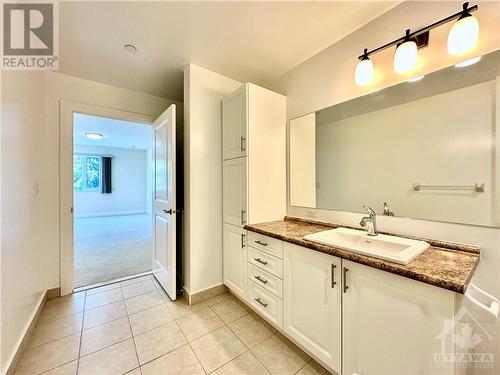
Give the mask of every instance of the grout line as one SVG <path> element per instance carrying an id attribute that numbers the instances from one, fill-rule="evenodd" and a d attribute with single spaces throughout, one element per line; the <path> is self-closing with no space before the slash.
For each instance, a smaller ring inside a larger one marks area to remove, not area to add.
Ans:
<path id="1" fill-rule="evenodd" d="M 147 271 L 145 272 L 129 276 L 126 276 L 118 278 L 108 281 L 102 282 L 80 287 L 78 287 L 74 289 L 75 293 L 84 291 L 84 292 L 95 289 L 115 284 L 120 284 L 120 286 L 122 282 L 132 281 L 131 280 L 143 278 L 147 278 L 147 276 L 150 276 L 154 273 L 151 271 Z M 129 284 L 133 285 L 134 283 Z"/>
<path id="2" fill-rule="evenodd" d="M 43 375 L 53 371 L 70 363 L 73 362 L 77 361 L 77 359 L 75 359 L 70 361 L 69 361 L 56 366 L 57 367 L 53 367 L 41 373 L 38 373 L 36 374 Z"/>
<path id="3" fill-rule="evenodd" d="M 82 345 L 83 337 L 83 326 L 85 317 L 85 313 L 86 297 L 86 292 L 85 291 L 84 297 L 83 310 L 81 326 L 80 335 L 80 339 L 78 351 L 77 363 L 76 374 L 74 375 L 78 375 L 79 371 L 80 359 Z"/>
<path id="4" fill-rule="evenodd" d="M 142 374 L 142 370 L 140 368 L 141 364 L 139 359 L 137 347 L 135 340 L 134 334 L 132 328 L 130 320 L 130 315 L 127 310 L 127 320 L 129 324 L 129 328 L 131 333 L 135 351 L 137 361 L 137 365 L 138 363 L 140 373 Z M 123 288 L 120 283 L 120 286 L 122 290 L 122 295 L 123 293 Z"/>
<path id="5" fill-rule="evenodd" d="M 105 349 L 107 349 L 113 346 L 124 342 L 132 338 L 132 336 L 125 338 L 106 346 L 92 352 L 86 354 L 80 357 L 81 358 L 85 358 L 89 356 L 99 352 Z"/>
<path id="6" fill-rule="evenodd" d="M 204 301 L 205 306 L 198 310 L 194 311 L 190 311 L 186 314 L 176 318 L 169 307 L 169 303 L 162 298 L 161 303 L 133 313 L 129 313 L 125 307 L 126 315 L 84 330 L 83 328 L 87 312 L 110 305 L 111 304 L 120 302 L 125 303 L 126 298 L 87 310 L 85 308 L 87 303 L 86 299 L 88 296 L 84 293 L 83 311 L 66 315 L 52 321 L 67 318 L 72 315 L 82 314 L 82 319 L 80 329 L 80 341 L 78 350 L 77 367 L 77 374 L 79 373 L 80 359 L 101 351 L 130 339 L 133 340 L 138 366 L 130 371 L 138 369 L 142 375 L 142 367 L 188 344 L 203 371 L 206 375 L 207 373 L 196 353 L 193 348 L 192 343 L 226 326 L 242 345 L 245 350 L 237 356 L 222 364 L 209 373 L 216 371 L 227 364 L 249 352 L 260 364 L 266 371 L 270 373 L 270 371 L 252 350 L 257 346 L 275 337 L 279 332 L 272 333 L 271 335 L 251 347 L 247 347 L 233 329 L 229 325 L 250 315 L 251 311 L 227 324 L 213 308 L 213 306 L 226 301 L 222 301 L 214 305 L 210 306 Z M 187 343 L 183 345 L 148 361 L 141 365 L 139 359 L 135 337 L 146 333 L 174 322 Z M 95 328 L 125 318 L 126 316 L 129 326 L 131 336 L 83 356 L 81 356 L 83 337 L 83 333 L 87 330 Z M 190 342 L 188 341 L 184 332 L 180 326 L 178 321 L 186 317 L 209 308 L 222 322 L 222 326 L 204 334 Z M 149 329 L 136 335 L 133 333 L 130 317 L 132 315 L 156 308 L 162 304 L 166 305 L 168 310 L 172 316 L 172 320 Z M 55 339 L 43 344 L 41 344 L 33 348 L 53 342 L 78 333 L 76 332 L 60 338 Z M 314 360 L 310 356 L 309 359 L 295 374 L 296 374 L 306 367 L 306 366 Z M 59 367 L 61 367 L 76 360 L 72 360 L 47 370 L 47 372 Z M 153 292 L 153 290 L 145 293 L 130 297 L 128 299 Z M 162 292 L 158 288 L 158 284 L 154 283 L 158 293 Z M 120 288 L 123 296 L 123 286 L 119 285 L 116 289 Z"/>

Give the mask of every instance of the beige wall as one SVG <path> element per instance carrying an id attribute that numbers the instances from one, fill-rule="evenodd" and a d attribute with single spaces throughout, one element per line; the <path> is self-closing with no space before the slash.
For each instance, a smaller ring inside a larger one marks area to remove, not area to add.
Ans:
<path id="1" fill-rule="evenodd" d="M 2 176 L 2 275 L 2 305 L 1 310 L 2 370 L 6 369 L 43 294 L 45 290 L 59 286 L 59 106 L 61 100 L 71 101 L 156 116 L 162 112 L 172 101 L 162 98 L 51 72 L 2 72 L 2 130 L 1 144 Z"/>
<path id="2" fill-rule="evenodd" d="M 223 97 L 240 87 L 242 83 L 194 65 L 190 64 L 184 69 L 185 137 L 185 223 L 184 287 L 190 293 L 195 293 L 222 284 L 222 152 L 221 101 Z"/>
<path id="3" fill-rule="evenodd" d="M 50 262 L 48 255 L 52 253 L 54 244 L 50 240 L 50 234 L 54 229 L 52 224 L 44 214 L 51 210 L 49 198 L 52 194 L 53 184 L 47 173 L 50 168 L 48 150 L 52 142 L 44 118 L 45 114 L 44 99 L 45 75 L 41 72 L 2 72 L 1 152 L 1 323 L 1 362 L 2 374 L 6 370 L 35 311 L 41 300 L 48 284 L 48 275 L 45 271 Z"/>

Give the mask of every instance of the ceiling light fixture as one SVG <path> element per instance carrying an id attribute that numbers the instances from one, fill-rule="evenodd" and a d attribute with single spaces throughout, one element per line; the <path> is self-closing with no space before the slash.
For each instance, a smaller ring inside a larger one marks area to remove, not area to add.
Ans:
<path id="1" fill-rule="evenodd" d="M 360 86 L 364 86 L 368 84 L 373 80 L 374 73 L 374 69 L 373 62 L 369 58 L 367 54 L 367 49 L 365 49 L 364 54 L 361 58 L 356 67 L 355 76 L 355 83 Z"/>
<path id="2" fill-rule="evenodd" d="M 479 57 L 476 57 L 463 61 L 459 63 L 455 64 L 455 67 L 460 68 L 466 67 L 474 64 L 480 61 L 481 60 L 481 56 L 477 56 Z"/>
<path id="3" fill-rule="evenodd" d="M 416 42 L 410 39 L 410 29 L 407 29 L 405 39 L 397 48 L 395 52 L 394 59 L 394 70 L 398 73 L 406 73 L 413 70 L 416 66 L 417 62 L 417 55 L 418 55 Z"/>
<path id="4" fill-rule="evenodd" d="M 410 82 L 410 83 L 419 81 L 425 77 L 426 76 L 423 75 L 419 76 L 412 78 L 406 81 L 409 82 Z"/>
<path id="5" fill-rule="evenodd" d="M 418 53 L 417 50 L 428 46 L 430 30 L 450 22 L 457 20 L 450 32 L 448 40 L 448 52 L 453 55 L 463 53 L 471 50 L 476 45 L 479 34 L 479 24 L 476 18 L 470 14 L 478 9 L 477 5 L 469 7 L 469 3 L 465 2 L 462 10 L 436 22 L 411 33 L 407 30 L 406 35 L 372 50 L 365 49 L 363 54 L 357 58 L 361 61 L 356 65 L 355 80 L 356 84 L 362 86 L 367 84 L 366 80 L 358 79 L 358 68 L 360 72 L 374 70 L 373 64 L 370 59 L 371 55 L 393 46 L 397 46 L 396 52 L 394 58 L 394 69 L 399 73 L 404 73 L 410 71 L 416 67 L 417 57 Z"/>
<path id="6" fill-rule="evenodd" d="M 103 134 L 95 132 L 86 132 L 85 135 L 88 139 L 97 140 L 102 140 L 103 138 Z"/>
<path id="7" fill-rule="evenodd" d="M 469 52 L 476 46 L 479 36 L 479 24 L 477 18 L 471 15 L 468 8 L 468 2 L 463 4 L 463 9 L 461 14 L 449 32 L 447 44 L 449 54 L 454 55 L 460 55 Z"/>
<path id="8" fill-rule="evenodd" d="M 137 52 L 137 47 L 131 44 L 125 44 L 123 47 L 123 48 L 126 52 L 133 53 Z"/>

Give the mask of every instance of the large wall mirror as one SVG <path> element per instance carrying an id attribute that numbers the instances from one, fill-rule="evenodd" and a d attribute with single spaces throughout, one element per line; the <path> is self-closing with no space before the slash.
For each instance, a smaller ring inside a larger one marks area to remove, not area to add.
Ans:
<path id="1" fill-rule="evenodd" d="M 465 67 L 452 66 L 432 73 L 417 81 L 403 83 L 291 120 L 289 124 L 289 205 L 339 211 L 364 212 L 361 205 L 366 204 L 382 216 L 385 201 L 395 216 L 490 226 L 500 226 L 500 118 L 500 50 L 483 56 L 479 62 Z"/>

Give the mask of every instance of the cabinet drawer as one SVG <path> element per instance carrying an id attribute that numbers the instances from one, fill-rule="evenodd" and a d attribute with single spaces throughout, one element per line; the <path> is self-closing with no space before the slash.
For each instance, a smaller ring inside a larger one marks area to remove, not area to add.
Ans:
<path id="1" fill-rule="evenodd" d="M 269 321 L 274 324 L 281 329 L 283 329 L 283 301 L 279 298 L 266 291 L 266 290 L 257 285 L 252 281 L 249 285 L 248 295 L 250 304 L 255 310 L 259 312 Z"/>
<path id="2" fill-rule="evenodd" d="M 268 291 L 280 298 L 283 298 L 283 281 L 277 277 L 251 264 L 248 264 L 248 278 Z"/>
<path id="3" fill-rule="evenodd" d="M 260 250 L 264 251 L 281 259 L 283 258 L 283 242 L 280 240 L 260 234 L 254 232 L 248 231 L 249 239 L 248 245 Z"/>
<path id="4" fill-rule="evenodd" d="M 248 247 L 248 262 L 282 279 L 283 269 L 283 260 L 256 249 L 251 247 Z"/>

